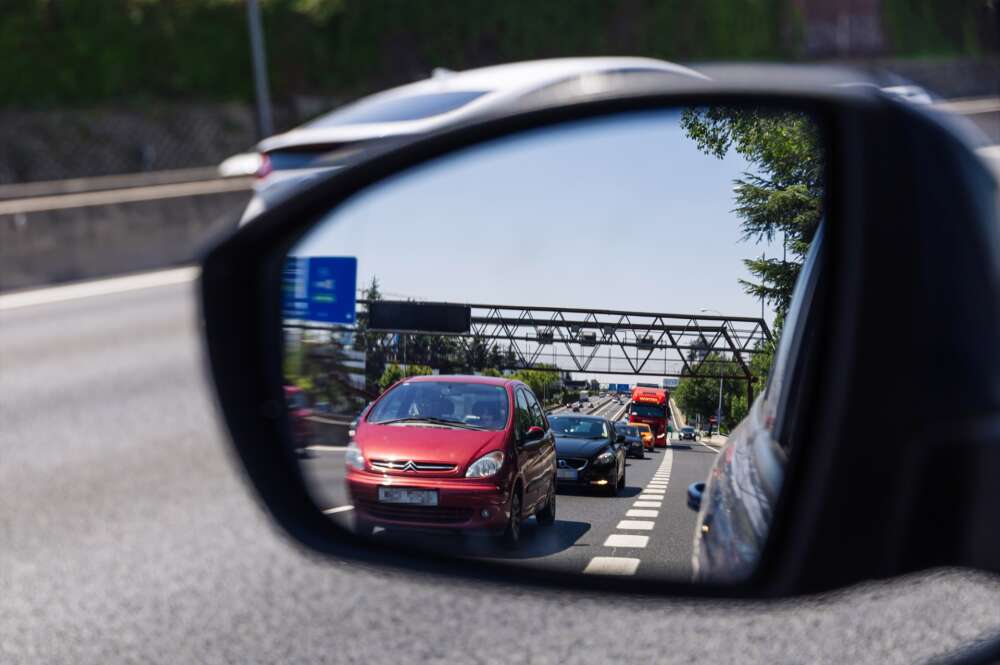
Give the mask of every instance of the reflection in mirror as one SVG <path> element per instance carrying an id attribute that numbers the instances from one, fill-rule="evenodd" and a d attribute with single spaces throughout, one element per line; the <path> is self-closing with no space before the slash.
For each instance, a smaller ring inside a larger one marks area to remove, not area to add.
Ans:
<path id="1" fill-rule="evenodd" d="M 774 361 L 781 330 L 792 330 L 792 293 L 818 228 L 823 206 L 823 166 L 818 129 L 807 115 L 771 109 L 689 108 L 619 114 L 538 129 L 472 147 L 404 172 L 361 192 L 324 216 L 287 256 L 284 287 L 285 385 L 292 446 L 317 504 L 344 527 L 377 540 L 551 570 L 687 580 L 737 580 L 751 572 L 767 532 L 780 479 L 780 403 L 781 377 L 768 377 L 772 365 L 786 373 L 794 363 Z"/>

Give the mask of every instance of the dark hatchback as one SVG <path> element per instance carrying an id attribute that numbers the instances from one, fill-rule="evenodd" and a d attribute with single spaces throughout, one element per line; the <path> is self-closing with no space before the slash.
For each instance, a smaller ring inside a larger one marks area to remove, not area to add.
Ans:
<path id="1" fill-rule="evenodd" d="M 626 450 L 626 456 L 641 459 L 645 459 L 645 447 L 641 435 L 636 427 L 624 422 L 619 422 L 614 424 L 619 443 L 622 443 Z"/>
<path id="2" fill-rule="evenodd" d="M 582 487 L 598 489 L 608 496 L 615 496 L 625 486 L 626 478 L 625 446 L 619 442 L 614 426 L 606 418 L 593 416 L 559 415 L 549 417 L 549 424 L 556 438 L 557 480 L 559 487 Z"/>

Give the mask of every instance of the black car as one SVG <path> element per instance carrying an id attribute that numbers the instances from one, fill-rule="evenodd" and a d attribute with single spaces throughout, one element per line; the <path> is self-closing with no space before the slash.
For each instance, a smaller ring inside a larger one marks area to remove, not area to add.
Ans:
<path id="1" fill-rule="evenodd" d="M 578 487 L 595 488 L 610 496 L 615 496 L 626 484 L 625 445 L 618 441 L 618 436 L 612 423 L 605 418 L 593 416 L 559 415 L 549 417 L 549 424 L 556 437 L 557 479 L 559 487 Z"/>
<path id="2" fill-rule="evenodd" d="M 621 421 L 614 425 L 618 437 L 618 441 L 624 445 L 626 449 L 626 456 L 641 459 L 645 459 L 645 452 L 642 438 L 637 428 Z"/>
<path id="3" fill-rule="evenodd" d="M 699 436 L 694 427 L 690 426 L 685 426 L 680 429 L 679 436 L 680 440 L 691 440 L 693 441 L 698 440 Z"/>

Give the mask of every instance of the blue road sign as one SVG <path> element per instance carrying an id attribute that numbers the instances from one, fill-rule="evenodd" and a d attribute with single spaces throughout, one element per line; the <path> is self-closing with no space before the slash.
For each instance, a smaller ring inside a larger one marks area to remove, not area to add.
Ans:
<path id="1" fill-rule="evenodd" d="M 283 277 L 284 285 L 283 313 L 285 318 L 331 323 L 352 324 L 356 323 L 356 293 L 357 261 L 356 257 L 312 257 L 306 258 L 294 257 L 286 260 Z"/>

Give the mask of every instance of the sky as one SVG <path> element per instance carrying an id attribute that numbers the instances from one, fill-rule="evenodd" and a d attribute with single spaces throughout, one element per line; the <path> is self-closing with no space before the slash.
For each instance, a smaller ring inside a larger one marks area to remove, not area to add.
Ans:
<path id="1" fill-rule="evenodd" d="M 750 168 L 734 151 L 722 159 L 702 154 L 680 126 L 680 112 L 657 110 L 587 120 L 528 132 L 467 149 L 398 175 L 356 195 L 326 216 L 291 252 L 298 256 L 353 256 L 358 258 L 358 285 L 368 284 L 375 275 L 385 296 L 444 301 L 696 313 L 705 308 L 731 315 L 760 316 L 761 302 L 745 294 L 737 279 L 750 277 L 742 262 L 744 258 L 779 255 L 780 247 L 744 241 L 734 212 L 733 182 Z"/>

